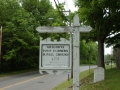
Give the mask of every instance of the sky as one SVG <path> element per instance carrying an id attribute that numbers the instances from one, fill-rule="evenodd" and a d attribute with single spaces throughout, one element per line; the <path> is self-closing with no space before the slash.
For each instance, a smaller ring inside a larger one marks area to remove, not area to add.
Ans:
<path id="1" fill-rule="evenodd" d="M 66 11 L 69 10 L 72 12 L 76 11 L 77 9 L 74 4 L 75 0 L 59 0 L 55 0 L 57 3 L 59 1 L 59 3 L 65 2 L 66 3 L 65 8 Z M 54 0 L 51 0 L 50 1 L 55 8 L 55 3 Z"/>
<path id="2" fill-rule="evenodd" d="M 104 51 L 105 55 L 113 53 L 112 52 L 112 47 L 106 48 L 106 47 L 105 45 L 105 50 Z"/>
<path id="3" fill-rule="evenodd" d="M 66 3 L 65 9 L 66 11 L 69 10 L 72 12 L 77 11 L 78 8 L 77 7 L 76 8 L 74 4 L 75 0 L 55 0 L 56 2 L 59 1 L 59 3 L 64 2 Z M 105 55 L 113 53 L 112 52 L 112 47 L 106 48 L 106 47 L 105 45 L 104 53 Z M 54 0 L 50 0 L 53 6 L 55 7 L 55 3 Z"/>

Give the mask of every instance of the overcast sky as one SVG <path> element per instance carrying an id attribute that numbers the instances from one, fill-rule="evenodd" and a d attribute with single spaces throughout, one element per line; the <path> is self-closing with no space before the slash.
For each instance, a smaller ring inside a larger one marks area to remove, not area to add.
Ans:
<path id="1" fill-rule="evenodd" d="M 76 0 L 55 0 L 56 2 L 59 1 L 59 3 L 65 2 L 66 6 L 65 4 L 65 10 L 71 10 L 73 12 L 77 10 L 77 9 L 74 4 L 73 2 Z M 50 0 L 53 6 L 55 7 L 55 3 L 54 0 Z"/>

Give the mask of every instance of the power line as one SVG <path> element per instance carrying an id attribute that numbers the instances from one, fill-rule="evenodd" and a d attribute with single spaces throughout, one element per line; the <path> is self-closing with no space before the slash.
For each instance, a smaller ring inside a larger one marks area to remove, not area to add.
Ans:
<path id="1" fill-rule="evenodd" d="M 58 7 L 59 3 L 60 4 L 58 0 L 57 1 L 58 1 L 58 6 L 57 4 L 56 0 L 54 0 L 56 6 L 62 18 L 67 22 L 68 20 L 64 14 L 63 12 L 65 11 L 60 11 L 60 8 Z"/>

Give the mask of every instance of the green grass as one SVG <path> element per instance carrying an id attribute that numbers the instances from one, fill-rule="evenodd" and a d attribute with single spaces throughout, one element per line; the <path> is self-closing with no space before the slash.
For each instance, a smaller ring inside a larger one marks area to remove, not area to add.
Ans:
<path id="1" fill-rule="evenodd" d="M 70 79 L 68 82 L 68 80 L 62 83 L 53 89 L 54 90 L 72 90 L 73 79 Z M 90 75 L 88 70 L 86 71 L 82 71 L 84 72 L 80 73 L 80 79 L 82 79 L 88 76 L 89 75 Z M 93 73 L 93 69 L 91 69 L 90 71 L 91 75 Z"/>
<path id="2" fill-rule="evenodd" d="M 93 69 L 91 69 L 91 73 L 90 75 L 88 70 L 80 73 L 80 80 L 81 78 L 80 83 L 80 90 L 120 90 L 120 69 L 116 69 L 115 66 L 111 69 L 111 68 L 110 66 L 106 66 L 105 75 L 105 79 L 106 80 L 95 83 L 93 83 L 93 77 L 94 77 L 93 73 Z M 54 88 L 53 90 L 72 90 L 73 87 L 72 86 L 73 82 L 71 78 L 70 81 L 66 81 Z"/>
<path id="3" fill-rule="evenodd" d="M 90 80 L 87 84 L 81 85 L 81 89 L 79 90 L 120 90 L 120 86 L 119 88 L 120 84 L 120 69 L 116 69 L 114 68 L 112 69 L 108 68 L 108 65 L 107 68 L 105 71 L 105 79 L 106 80 L 95 83 L 92 83 L 91 85 Z M 85 80 L 84 78 L 83 80 Z M 92 76 L 93 78 L 93 75 Z"/>

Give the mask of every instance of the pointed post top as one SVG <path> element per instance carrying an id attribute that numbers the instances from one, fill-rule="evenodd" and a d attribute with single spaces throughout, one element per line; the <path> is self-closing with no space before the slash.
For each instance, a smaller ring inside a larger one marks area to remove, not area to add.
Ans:
<path id="1" fill-rule="evenodd" d="M 73 19 L 73 25 L 76 26 L 80 26 L 78 14 L 76 14 Z"/>

